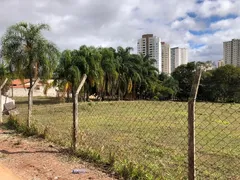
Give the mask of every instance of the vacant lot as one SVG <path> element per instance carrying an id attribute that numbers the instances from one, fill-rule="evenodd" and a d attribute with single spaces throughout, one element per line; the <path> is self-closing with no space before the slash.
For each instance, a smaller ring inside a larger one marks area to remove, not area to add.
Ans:
<path id="1" fill-rule="evenodd" d="M 114 159 L 116 168 L 120 167 L 130 161 L 140 166 L 151 175 L 160 179 L 186 179 L 187 175 L 187 143 L 188 139 L 187 130 L 187 103 L 179 102 L 139 101 L 124 101 L 120 102 L 101 102 L 79 103 L 80 148 L 85 151 L 93 152 L 100 155 L 104 159 L 109 159 L 109 154 Z M 240 179 L 240 104 L 201 103 L 197 103 L 196 114 L 196 156 L 197 176 L 201 179 Z M 38 98 L 35 102 L 33 110 L 33 121 L 40 131 L 46 131 L 48 139 L 66 146 L 71 146 L 72 106 L 70 103 L 61 104 L 55 103 L 55 99 L 44 99 Z M 27 100 L 20 97 L 17 101 L 17 106 L 20 112 L 19 118 L 25 121 L 27 110 Z"/>

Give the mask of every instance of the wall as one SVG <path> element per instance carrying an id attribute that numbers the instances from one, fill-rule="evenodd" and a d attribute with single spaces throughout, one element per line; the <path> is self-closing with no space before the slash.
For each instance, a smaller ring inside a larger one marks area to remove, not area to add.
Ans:
<path id="1" fill-rule="evenodd" d="M 29 90 L 25 88 L 13 88 L 13 97 L 26 97 L 28 96 L 28 92 Z M 44 92 L 44 88 L 42 87 L 38 88 L 40 89 L 35 89 L 33 92 L 33 96 L 45 96 Z M 47 96 L 50 97 L 56 97 L 57 95 L 57 93 L 55 89 L 57 88 L 53 87 L 51 88 L 47 91 Z M 11 87 L 7 93 L 8 96 L 11 97 L 12 97 L 12 90 Z"/>

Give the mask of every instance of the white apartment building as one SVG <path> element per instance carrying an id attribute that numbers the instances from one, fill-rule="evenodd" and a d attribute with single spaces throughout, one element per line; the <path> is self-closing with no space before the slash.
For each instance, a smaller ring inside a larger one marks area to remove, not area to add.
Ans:
<path id="1" fill-rule="evenodd" d="M 171 74 L 171 52 L 170 45 L 164 42 L 161 43 L 162 55 L 162 72 L 166 73 L 167 74 Z"/>
<path id="2" fill-rule="evenodd" d="M 224 42 L 223 43 L 223 58 L 224 58 L 223 60 L 225 64 L 229 64 L 240 67 L 240 39 L 232 39 L 232 41 Z"/>
<path id="3" fill-rule="evenodd" d="M 138 54 L 149 55 L 149 57 L 155 59 L 156 61 L 155 66 L 159 71 L 160 74 L 162 72 L 162 68 L 161 47 L 161 39 L 159 37 L 155 36 L 152 35 L 154 34 L 144 34 L 141 39 L 138 40 L 137 45 L 137 52 Z"/>
<path id="4" fill-rule="evenodd" d="M 218 68 L 224 66 L 225 64 L 224 60 L 219 60 L 217 64 L 219 64 L 217 66 Z"/>
<path id="5" fill-rule="evenodd" d="M 172 73 L 175 69 L 176 68 L 181 65 L 183 64 L 187 64 L 188 62 L 188 50 L 187 48 L 183 48 L 175 47 L 176 48 L 171 48 L 171 71 Z"/>

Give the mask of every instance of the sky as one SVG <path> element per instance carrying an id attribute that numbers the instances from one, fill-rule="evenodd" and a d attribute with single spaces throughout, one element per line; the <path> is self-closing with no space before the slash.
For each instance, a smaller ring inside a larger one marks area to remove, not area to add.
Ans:
<path id="1" fill-rule="evenodd" d="M 0 0 L 0 37 L 4 34 L 9 26 L 22 21 L 33 23 L 48 23 L 52 29 L 48 32 L 44 32 L 45 37 L 56 44 L 60 50 L 69 49 L 77 49 L 82 45 L 89 45 L 106 47 L 111 46 L 115 48 L 119 46 L 127 47 L 128 46 L 133 47 L 136 53 L 137 41 L 144 33 L 151 33 L 161 38 L 162 41 L 169 43 L 171 47 L 184 47 L 189 48 L 189 61 L 204 61 L 211 60 L 215 61 L 223 58 L 223 41 L 229 41 L 234 38 L 240 38 L 240 0 Z"/>

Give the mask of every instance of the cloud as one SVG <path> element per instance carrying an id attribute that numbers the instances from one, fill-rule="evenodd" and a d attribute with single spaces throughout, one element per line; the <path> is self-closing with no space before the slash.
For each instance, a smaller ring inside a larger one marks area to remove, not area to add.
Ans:
<path id="1" fill-rule="evenodd" d="M 171 45 L 171 47 L 177 46 L 189 48 L 189 56 L 190 60 L 198 59 L 205 60 L 211 59 L 216 60 L 222 57 L 222 41 L 229 40 L 237 37 L 240 33 L 237 27 L 239 23 L 239 17 L 240 1 L 236 0 L 216 0 L 214 1 L 206 0 L 200 3 L 193 0 L 186 0 L 182 1 L 176 0 L 124 0 L 120 1 L 114 0 L 40 0 L 1 0 L 0 5 L 1 9 L 0 14 L 0 37 L 5 32 L 7 27 L 18 22 L 23 21 L 34 23 L 48 23 L 51 27 L 51 31 L 43 33 L 48 39 L 56 43 L 61 50 L 79 48 L 82 44 L 98 46 L 111 46 L 115 48 L 119 46 L 125 47 L 130 46 L 134 47 L 136 53 L 136 43 L 143 33 L 152 33 Z M 211 16 L 216 16 L 223 17 L 213 22 L 211 22 Z M 228 14 L 237 14 L 235 19 L 228 19 Z M 197 32 L 203 32 L 199 35 L 193 34 L 189 32 L 191 30 Z M 212 33 L 206 33 L 207 31 Z"/>
<path id="2" fill-rule="evenodd" d="M 226 30 L 230 28 L 233 29 L 238 29 L 239 27 L 240 21 L 240 17 L 233 19 L 227 19 L 216 22 L 211 24 L 210 27 L 213 29 Z"/>
<path id="3" fill-rule="evenodd" d="M 202 3 L 198 4 L 197 13 L 200 17 L 220 16 L 222 17 L 227 15 L 230 14 L 238 14 L 239 16 L 240 12 L 239 11 L 240 5 L 239 1 L 231 0 L 206 0 Z"/>
<path id="4" fill-rule="evenodd" d="M 174 29 L 190 30 L 200 30 L 206 28 L 206 25 L 202 22 L 196 22 L 196 19 L 192 18 L 188 16 L 187 17 L 180 20 L 176 20 L 171 24 L 171 28 Z"/>

